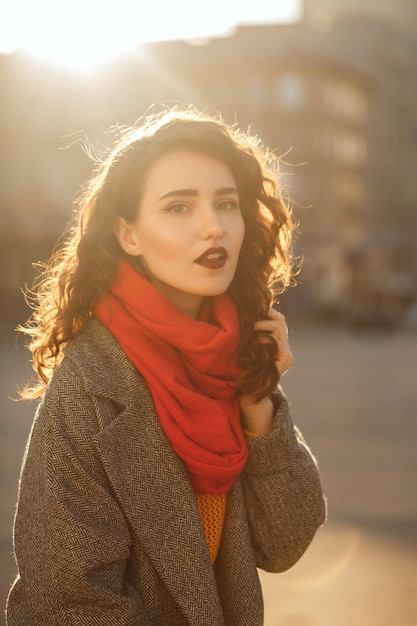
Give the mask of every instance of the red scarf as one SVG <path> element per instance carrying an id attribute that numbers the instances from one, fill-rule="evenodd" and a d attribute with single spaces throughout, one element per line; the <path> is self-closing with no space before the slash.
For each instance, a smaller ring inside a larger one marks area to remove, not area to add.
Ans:
<path id="1" fill-rule="evenodd" d="M 239 372 L 235 354 L 240 340 L 238 315 L 234 304 L 227 294 L 208 299 L 198 320 L 183 314 L 149 282 L 138 274 L 129 263 L 122 261 L 118 273 L 108 295 L 97 303 L 94 313 L 113 333 L 127 356 L 144 377 L 151 391 L 162 428 L 177 454 L 184 461 L 195 493 L 225 494 L 242 471 L 247 458 L 247 448 L 240 424 L 240 412 L 236 393 L 236 382 Z"/>

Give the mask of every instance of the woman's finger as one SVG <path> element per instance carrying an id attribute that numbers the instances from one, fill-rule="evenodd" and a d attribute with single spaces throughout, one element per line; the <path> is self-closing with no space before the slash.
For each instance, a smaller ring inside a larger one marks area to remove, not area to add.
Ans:
<path id="1" fill-rule="evenodd" d="M 288 331 L 285 316 L 274 309 L 270 309 L 268 313 L 268 319 L 260 320 L 255 323 L 255 330 L 271 334 L 277 342 L 278 350 L 277 358 L 275 361 L 280 376 L 283 376 L 287 370 L 291 367 L 294 359 L 288 340 Z"/>
<path id="2" fill-rule="evenodd" d="M 255 324 L 255 330 L 262 331 L 270 332 L 277 336 L 282 336 L 288 337 L 288 332 L 285 317 L 283 314 L 271 308 L 268 313 L 268 319 L 258 320 Z"/>

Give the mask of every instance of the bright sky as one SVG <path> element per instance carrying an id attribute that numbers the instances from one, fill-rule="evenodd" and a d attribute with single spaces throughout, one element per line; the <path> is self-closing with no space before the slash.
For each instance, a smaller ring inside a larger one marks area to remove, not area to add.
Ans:
<path id="1" fill-rule="evenodd" d="M 138 0 L 119 0 L 115 3 L 104 0 L 71 0 L 64 3 L 60 0 L 6 0 L 0 11 L 0 52 L 9 53 L 22 47 L 50 61 L 82 69 L 92 67 L 118 54 L 129 50 L 141 43 L 171 39 L 196 39 L 229 33 L 237 24 L 253 24 L 291 21 L 299 17 L 301 0 L 213 0 L 205 3 L 194 0 L 149 0 L 145 3 Z"/>

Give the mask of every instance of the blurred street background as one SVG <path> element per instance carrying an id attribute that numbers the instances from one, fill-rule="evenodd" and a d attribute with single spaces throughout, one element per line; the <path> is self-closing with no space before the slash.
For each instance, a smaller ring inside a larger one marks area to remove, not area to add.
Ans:
<path id="1" fill-rule="evenodd" d="M 71 6 L 44 1 L 17 0 L 1 13 L 0 30 L 0 425 L 2 496 L 0 503 L 0 601 L 2 605 L 15 571 L 11 551 L 11 530 L 19 469 L 35 406 L 10 399 L 24 383 L 29 369 L 22 339 L 16 340 L 15 327 L 29 316 L 21 290 L 34 281 L 34 264 L 45 262 L 70 217 L 74 199 L 114 135 L 114 126 L 130 126 L 148 110 L 179 103 L 221 112 L 225 120 L 257 134 L 281 157 L 281 180 L 301 227 L 295 248 L 303 263 L 299 286 L 282 297 L 281 308 L 287 315 L 296 361 L 283 383 L 293 407 L 294 416 L 319 460 L 330 509 L 329 521 L 299 564 L 279 577 L 263 574 L 267 626 L 414 626 L 417 622 L 417 200 L 417 3 L 413 0 L 305 0 L 259 1 L 252 6 L 213 0 L 207 7 L 181 0 L 164 7 L 150 5 L 143 14 L 126 0 L 111 9 L 101 3 L 74 1 Z"/>

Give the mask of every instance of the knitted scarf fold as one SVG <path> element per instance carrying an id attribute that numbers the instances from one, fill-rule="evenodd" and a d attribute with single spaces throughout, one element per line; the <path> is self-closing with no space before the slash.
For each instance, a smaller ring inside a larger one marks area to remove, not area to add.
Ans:
<path id="1" fill-rule="evenodd" d="M 195 493 L 225 494 L 243 469 L 247 458 L 247 448 L 240 424 L 240 412 L 236 393 L 238 370 L 236 355 L 240 337 L 238 316 L 234 303 L 227 294 L 207 299 L 197 320 L 182 313 L 149 282 L 141 276 L 125 261 L 120 261 L 116 279 L 108 294 L 97 303 L 94 313 L 115 336 L 124 352 L 144 377 L 150 389 L 162 428 L 177 454 L 184 461 Z"/>

